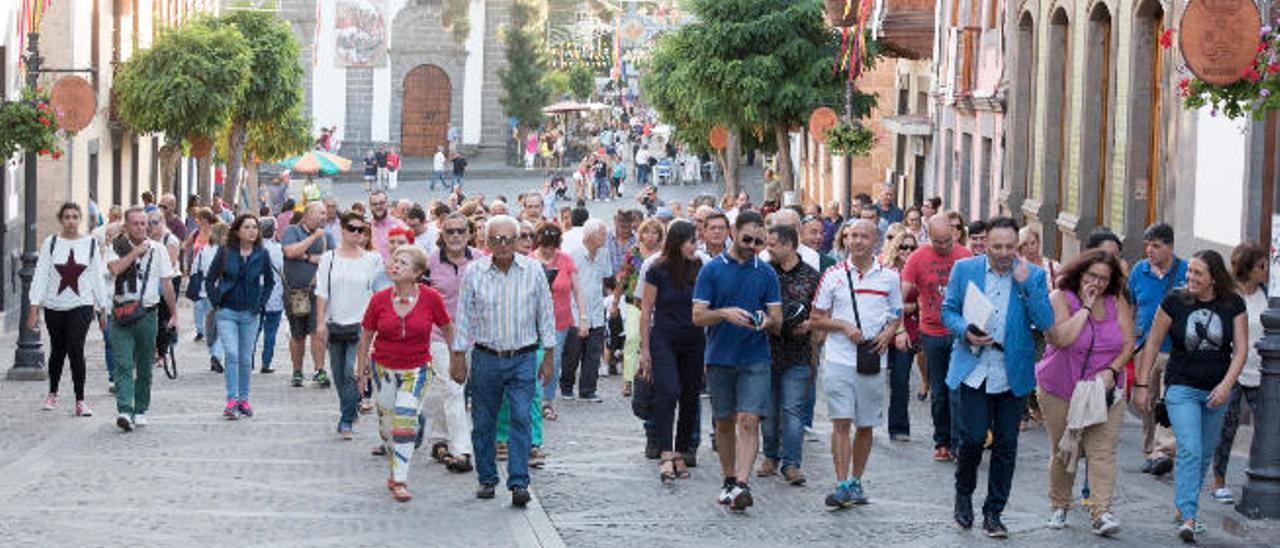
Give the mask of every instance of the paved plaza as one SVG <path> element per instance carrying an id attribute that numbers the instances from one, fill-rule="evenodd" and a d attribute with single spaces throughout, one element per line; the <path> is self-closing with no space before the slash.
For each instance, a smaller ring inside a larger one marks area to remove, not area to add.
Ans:
<path id="1" fill-rule="evenodd" d="M 823 402 L 818 403 L 817 435 L 804 443 L 807 487 L 789 487 L 779 478 L 750 478 L 757 504 L 745 515 L 733 515 L 714 501 L 721 479 L 704 412 L 703 443 L 692 479 L 667 486 L 659 484 L 656 462 L 643 459 L 641 426 L 620 394 L 620 377 L 601 378 L 602 403 L 560 402 L 560 420 L 547 423 L 545 449 L 550 455 L 545 469 L 533 472 L 534 501 L 526 511 L 512 510 L 505 490 L 490 502 L 474 499 L 475 476 L 451 474 L 420 450 L 410 476 L 413 502 L 398 504 L 385 492 L 386 462 L 368 454 L 377 439 L 374 415 L 361 416 L 352 443 L 336 436 L 337 396 L 331 389 L 288 387 L 286 330 L 283 326 L 273 375 L 254 374 L 252 396 L 256 417 L 232 422 L 222 419 L 223 376 L 209 372 L 204 345 L 191 343 L 190 302 L 182 300 L 179 379 L 170 381 L 157 369 L 150 425 L 125 435 L 114 426 L 114 396 L 108 395 L 100 332 L 90 331 L 88 401 L 98 415 L 85 419 L 73 418 L 69 372 L 62 381 L 63 402 L 55 412 L 40 411 L 45 382 L 0 382 L 0 546 L 442 546 L 446 547 L 617 546 L 954 546 L 995 545 L 978 531 L 961 532 L 952 524 L 953 465 L 932 462 L 927 403 L 912 401 L 912 440 L 907 443 L 891 443 L 880 428 L 864 482 L 871 504 L 833 513 L 822 502 L 833 483 Z M 1015 484 L 1005 519 L 1011 534 L 1010 546 L 1168 546 L 1176 543 L 1172 518 L 1172 475 L 1158 481 L 1138 472 L 1140 423 L 1130 417 L 1122 436 L 1114 511 L 1125 527 L 1117 537 L 1103 543 L 1089 532 L 1083 512 L 1073 510 L 1067 531 L 1046 530 L 1048 441 L 1042 429 L 1027 430 L 1021 437 Z M 1280 538 L 1280 523 L 1247 521 L 1229 507 L 1212 502 L 1206 493 L 1202 500 L 1205 546 L 1275 546 Z M 515 179 L 476 184 L 488 195 L 514 194 L 535 181 Z M 1247 457 L 1238 451 L 1232 461 L 1229 485 L 1238 496 Z M 0 339 L 0 367 L 10 368 L 16 332 Z M 336 193 L 344 205 L 359 195 L 358 184 L 338 184 Z M 413 182 L 401 187 L 406 196 L 422 200 Z M 611 213 L 615 203 L 593 206 L 595 215 Z M 985 469 L 976 496 L 978 505 L 985 490 Z M 700 190 L 691 186 L 678 191 L 690 196 Z"/>

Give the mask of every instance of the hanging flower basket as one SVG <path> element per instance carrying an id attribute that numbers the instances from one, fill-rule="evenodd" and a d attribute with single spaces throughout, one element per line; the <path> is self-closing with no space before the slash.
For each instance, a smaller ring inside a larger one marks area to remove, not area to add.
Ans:
<path id="1" fill-rule="evenodd" d="M 50 102 L 48 94 L 42 90 L 24 90 L 21 100 L 0 103 L 0 158 L 9 158 L 20 150 L 36 152 L 39 156 L 50 156 L 56 160 L 62 157 L 61 141 L 75 134 L 59 128 L 56 113 Z"/>
<path id="2" fill-rule="evenodd" d="M 1211 108 L 1211 115 L 1216 116 L 1220 113 L 1232 119 L 1250 116 L 1259 120 L 1263 119 L 1267 111 L 1280 109 L 1280 20 L 1276 26 L 1263 26 L 1254 63 L 1243 71 L 1239 80 L 1224 86 L 1211 84 L 1192 75 L 1182 78 L 1178 84 L 1179 92 L 1186 108 L 1195 109 L 1207 106 Z M 1173 46 L 1173 29 L 1169 29 L 1160 37 L 1160 45 L 1167 49 Z"/>
<path id="3" fill-rule="evenodd" d="M 827 20 L 830 25 L 834 27 L 851 27 L 857 24 L 858 4 L 857 0 L 825 0 L 825 11 Z"/>
<path id="4" fill-rule="evenodd" d="M 844 156 L 865 156 L 869 154 L 876 144 L 876 136 L 873 131 L 857 121 L 851 123 L 842 121 L 838 124 L 827 129 L 825 133 L 827 147 L 834 154 Z"/>

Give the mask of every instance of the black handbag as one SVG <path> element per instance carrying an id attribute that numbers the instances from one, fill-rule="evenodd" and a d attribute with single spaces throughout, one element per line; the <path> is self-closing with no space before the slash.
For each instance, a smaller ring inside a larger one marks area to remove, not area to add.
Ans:
<path id="1" fill-rule="evenodd" d="M 154 255 L 154 249 L 148 251 L 148 260 L 143 272 L 143 282 L 139 291 L 137 299 L 117 304 L 113 307 L 112 314 L 116 325 L 123 327 L 134 325 L 147 315 L 148 309 L 142 306 L 141 303 L 145 295 L 145 291 L 149 277 L 149 273 Z"/>
<path id="2" fill-rule="evenodd" d="M 635 416 L 642 420 L 649 420 L 651 416 L 653 393 L 653 387 L 651 382 L 643 377 L 637 375 L 634 379 L 632 383 L 633 390 L 632 395 L 632 411 Z"/>
<path id="3" fill-rule="evenodd" d="M 875 375 L 881 373 L 882 363 L 882 356 L 876 349 L 873 343 L 869 341 L 868 334 L 863 333 L 864 342 L 856 345 L 856 372 L 861 375 Z M 858 329 L 862 330 L 859 310 L 857 304 L 852 277 L 852 269 L 846 270 L 852 307 L 855 315 L 855 319 Z"/>

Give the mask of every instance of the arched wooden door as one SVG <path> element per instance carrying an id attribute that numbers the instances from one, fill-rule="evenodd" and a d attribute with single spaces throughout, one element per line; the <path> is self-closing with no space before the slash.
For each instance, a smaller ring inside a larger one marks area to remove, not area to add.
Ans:
<path id="1" fill-rule="evenodd" d="M 450 119 L 451 86 L 448 75 L 437 65 L 419 65 L 411 70 L 404 79 L 404 86 L 401 119 L 401 140 L 402 154 L 408 156 L 430 156 L 434 154 L 437 146 L 445 146 L 447 142 L 446 137 Z"/>

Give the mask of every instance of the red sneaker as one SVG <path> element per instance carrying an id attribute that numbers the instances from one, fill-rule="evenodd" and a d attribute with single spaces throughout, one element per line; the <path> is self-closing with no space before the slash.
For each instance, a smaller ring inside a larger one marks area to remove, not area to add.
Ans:
<path id="1" fill-rule="evenodd" d="M 933 460 L 937 462 L 947 462 L 952 461 L 953 457 L 948 448 L 940 446 L 936 448 L 933 456 Z"/>

